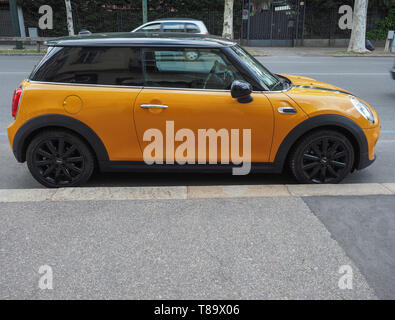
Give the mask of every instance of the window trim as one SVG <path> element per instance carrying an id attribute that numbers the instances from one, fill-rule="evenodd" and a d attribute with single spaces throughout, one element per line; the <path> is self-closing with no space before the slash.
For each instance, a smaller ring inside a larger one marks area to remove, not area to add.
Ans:
<path id="1" fill-rule="evenodd" d="M 229 59 L 233 59 L 234 62 L 240 69 L 245 71 L 247 76 L 254 82 L 250 84 L 254 86 L 254 84 L 258 91 L 270 92 L 270 89 L 257 77 L 255 73 L 252 72 L 243 61 L 241 61 L 235 52 L 229 47 L 225 47 L 224 49 L 223 47 L 223 51 L 227 53 L 229 57 Z"/>
<path id="2" fill-rule="evenodd" d="M 28 79 L 27 82 L 34 84 L 60 85 L 69 86 L 74 86 L 97 87 L 102 87 L 126 89 L 146 89 L 167 90 L 190 91 L 198 91 L 219 92 L 230 92 L 230 90 L 222 89 L 210 89 L 188 88 L 165 87 L 143 86 L 127 86 L 109 85 L 87 84 L 68 83 L 52 82 L 37 81 Z M 277 91 L 273 91 L 253 90 L 252 93 L 257 94 L 261 94 L 280 93 L 289 91 L 292 87 L 286 90 Z"/>
<path id="3" fill-rule="evenodd" d="M 161 32 L 162 28 L 162 23 L 158 22 L 153 23 L 155 22 L 151 23 L 149 23 L 140 27 L 140 28 L 135 31 L 136 32 L 146 32 L 143 29 L 150 26 L 154 25 L 159 24 L 159 32 Z M 148 31 L 151 32 L 156 32 L 154 31 Z"/>
<path id="4" fill-rule="evenodd" d="M 172 49 L 178 50 L 185 49 L 213 49 L 218 50 L 224 54 L 229 61 L 253 87 L 253 93 L 277 93 L 291 90 L 292 84 L 288 90 L 275 91 L 271 91 L 267 88 L 263 88 L 253 73 L 243 64 L 238 60 L 233 51 L 226 47 L 221 48 L 211 47 L 204 48 L 196 46 L 181 47 L 167 46 L 124 46 L 128 48 L 138 48 L 140 51 L 141 62 L 143 58 L 143 49 L 163 49 L 161 50 Z M 55 53 L 66 47 L 53 47 L 59 50 L 53 50 L 47 55 L 43 59 L 32 72 L 27 81 L 32 83 L 61 85 L 78 86 L 98 87 L 121 88 L 157 89 L 192 91 L 206 91 L 229 92 L 231 90 L 219 89 L 208 89 L 190 88 L 168 87 L 145 86 L 145 80 L 143 76 L 143 62 L 141 65 L 141 74 L 143 78 L 144 85 L 140 86 L 130 86 L 99 84 L 87 84 L 73 83 L 51 82 L 33 80 L 34 75 L 43 64 Z"/>

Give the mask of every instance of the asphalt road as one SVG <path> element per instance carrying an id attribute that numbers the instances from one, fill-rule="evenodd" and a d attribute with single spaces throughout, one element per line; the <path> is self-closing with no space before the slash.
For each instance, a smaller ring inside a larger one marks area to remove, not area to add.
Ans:
<path id="1" fill-rule="evenodd" d="M 347 253 L 347 254 L 357 265 L 377 294 L 380 299 L 395 299 L 395 224 L 394 213 L 395 197 L 391 196 L 368 196 L 366 197 L 308 197 L 303 199 L 308 206 L 326 227 L 332 235 Z"/>
<path id="2" fill-rule="evenodd" d="M 389 71 L 393 63 L 393 58 L 380 57 L 376 58 L 372 57 L 341 58 L 337 57 L 288 55 L 276 55 L 269 57 L 258 58 L 274 72 L 304 75 L 328 82 L 349 90 L 374 106 L 378 112 L 382 123 L 383 133 L 377 147 L 377 161 L 369 168 L 351 175 L 344 181 L 348 183 L 379 182 L 395 182 L 395 157 L 393 157 L 393 151 L 395 147 L 395 113 L 393 109 L 395 105 L 395 81 L 390 79 Z M 6 135 L 6 128 L 12 120 L 10 113 L 10 105 L 13 91 L 18 85 L 31 71 L 40 58 L 38 57 L 0 56 L 0 188 L 38 188 L 42 187 L 30 176 L 25 164 L 21 165 L 16 163 L 10 149 Z M 233 176 L 217 174 L 134 174 L 104 174 L 96 175 L 90 180 L 89 186 L 116 186 L 165 185 L 191 185 L 246 184 L 275 184 L 294 183 L 293 179 L 286 174 L 280 175 L 266 175 L 258 174 L 247 176 Z"/>

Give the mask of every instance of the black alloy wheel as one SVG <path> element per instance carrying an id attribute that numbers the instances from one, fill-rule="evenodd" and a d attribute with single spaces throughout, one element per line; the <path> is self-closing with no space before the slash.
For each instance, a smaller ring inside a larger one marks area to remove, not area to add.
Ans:
<path id="1" fill-rule="evenodd" d="M 40 134 L 34 138 L 28 147 L 27 152 L 27 161 L 29 169 L 36 180 L 45 186 L 54 188 L 61 187 L 68 187 L 81 185 L 89 179 L 94 169 L 94 160 L 91 152 L 85 143 L 77 136 L 71 133 L 64 131 L 48 131 Z"/>
<path id="2" fill-rule="evenodd" d="M 296 147 L 290 158 L 290 167 L 296 179 L 301 183 L 314 183 L 318 184 L 331 183 L 338 183 L 344 179 L 352 170 L 354 162 L 354 149 L 347 137 L 340 133 L 333 131 L 318 131 L 305 137 Z"/>

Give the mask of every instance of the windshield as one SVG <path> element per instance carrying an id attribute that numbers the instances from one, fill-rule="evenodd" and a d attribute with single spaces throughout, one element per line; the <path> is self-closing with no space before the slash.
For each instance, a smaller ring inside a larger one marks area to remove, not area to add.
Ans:
<path id="1" fill-rule="evenodd" d="M 278 77 L 273 74 L 267 69 L 257 60 L 245 50 L 238 45 L 236 45 L 231 47 L 231 48 L 247 66 L 271 91 L 278 86 L 281 82 Z"/>

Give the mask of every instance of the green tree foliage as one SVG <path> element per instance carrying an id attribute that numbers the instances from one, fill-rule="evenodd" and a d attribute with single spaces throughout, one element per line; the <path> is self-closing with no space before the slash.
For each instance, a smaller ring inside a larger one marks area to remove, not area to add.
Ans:
<path id="1" fill-rule="evenodd" d="M 395 8 L 391 8 L 393 9 L 390 9 L 388 15 L 383 19 L 377 21 L 377 28 L 367 32 L 367 39 L 378 40 L 384 40 L 388 37 L 387 36 L 389 30 L 395 30 Z"/>

